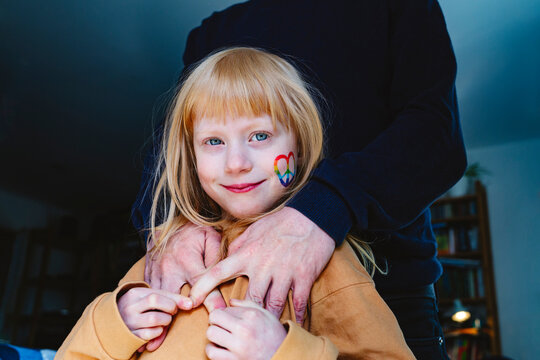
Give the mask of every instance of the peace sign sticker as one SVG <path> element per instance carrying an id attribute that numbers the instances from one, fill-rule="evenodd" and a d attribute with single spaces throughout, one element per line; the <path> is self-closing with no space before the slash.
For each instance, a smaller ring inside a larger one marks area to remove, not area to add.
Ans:
<path id="1" fill-rule="evenodd" d="M 283 186 L 285 187 L 289 186 L 293 179 L 295 174 L 295 166 L 296 164 L 294 155 L 292 151 L 287 156 L 282 154 L 276 157 L 274 163 L 274 170 L 280 181 Z M 285 171 L 282 173 L 280 169 Z"/>

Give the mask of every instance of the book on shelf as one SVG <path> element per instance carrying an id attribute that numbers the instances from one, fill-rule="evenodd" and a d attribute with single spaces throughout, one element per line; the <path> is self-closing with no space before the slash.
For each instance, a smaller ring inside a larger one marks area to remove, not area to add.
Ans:
<path id="1" fill-rule="evenodd" d="M 481 266 L 481 261 L 476 259 L 469 259 L 449 258 L 439 258 L 439 260 L 443 266 L 445 266 L 457 268 L 475 268 Z"/>
<path id="2" fill-rule="evenodd" d="M 451 226 L 446 223 L 437 223 L 433 225 L 433 229 L 437 243 L 439 255 L 454 254 L 457 252 L 471 252 L 479 250 L 478 227 L 476 226 L 466 226 L 462 225 L 458 226 Z"/>
<path id="3" fill-rule="evenodd" d="M 458 267 L 456 268 L 445 268 L 441 277 L 437 284 L 437 288 L 438 294 L 441 299 L 454 299 L 458 298 L 465 299 L 481 298 L 485 296 L 481 268 L 470 267 L 462 268 Z"/>
<path id="4" fill-rule="evenodd" d="M 481 334 L 477 335 L 467 334 L 465 333 L 460 336 L 452 336 L 447 339 L 447 350 L 449 357 L 453 360 L 478 360 L 484 358 L 489 347 L 489 341 L 487 337 Z"/>
<path id="5" fill-rule="evenodd" d="M 469 201 L 452 203 L 445 203 L 439 204 L 435 203 L 431 208 L 431 213 L 432 219 L 436 220 L 475 215 L 477 214 L 477 210 L 476 199 L 472 198 Z"/>

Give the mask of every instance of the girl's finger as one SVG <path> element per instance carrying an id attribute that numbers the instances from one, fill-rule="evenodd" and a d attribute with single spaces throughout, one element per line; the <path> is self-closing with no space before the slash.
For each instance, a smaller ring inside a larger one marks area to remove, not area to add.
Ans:
<path id="1" fill-rule="evenodd" d="M 190 299 L 178 294 L 173 294 L 165 291 L 159 290 L 148 289 L 146 296 L 142 296 L 137 302 L 132 305 L 132 309 L 140 313 L 151 310 L 156 310 L 173 315 L 177 312 L 179 308 L 183 310 L 190 310 L 192 307 L 192 303 Z"/>
<path id="2" fill-rule="evenodd" d="M 241 319 L 241 318 L 233 313 L 231 308 L 226 308 L 224 309 L 216 310 L 209 314 L 209 324 L 218 326 L 229 332 L 234 333 L 238 329 L 237 325 Z"/>
<path id="3" fill-rule="evenodd" d="M 206 333 L 207 339 L 211 342 L 219 346 L 230 350 L 234 352 L 237 348 L 236 343 L 238 341 L 237 338 L 228 331 L 216 325 L 212 325 L 208 327 Z"/>
<path id="4" fill-rule="evenodd" d="M 143 328 L 135 330 L 132 331 L 133 334 L 140 338 L 144 340 L 151 340 L 159 336 L 163 332 L 163 328 L 161 327 L 156 327 L 152 328 Z"/>
<path id="5" fill-rule="evenodd" d="M 146 345 L 146 350 L 150 351 L 150 352 L 154 351 L 160 347 L 164 340 L 168 332 L 169 328 L 169 326 L 167 326 L 163 328 L 163 332 L 157 337 L 149 341 Z"/>
<path id="6" fill-rule="evenodd" d="M 155 327 L 160 327 L 167 326 L 171 323 L 172 319 L 171 315 L 163 312 L 155 311 L 149 311 L 138 315 L 137 320 L 133 324 L 135 329 L 139 329 Z"/>
<path id="7" fill-rule="evenodd" d="M 232 353 L 229 350 L 220 348 L 215 345 L 211 344 L 207 344 L 205 348 L 205 350 L 207 357 L 211 360 L 237 360 L 238 358 Z"/>
<path id="8" fill-rule="evenodd" d="M 173 293 L 165 290 L 161 290 L 149 289 L 153 293 L 155 293 L 168 298 L 174 301 L 179 308 L 183 310 L 190 310 L 193 308 L 193 304 L 192 300 L 188 297 L 181 295 L 177 293 Z"/>

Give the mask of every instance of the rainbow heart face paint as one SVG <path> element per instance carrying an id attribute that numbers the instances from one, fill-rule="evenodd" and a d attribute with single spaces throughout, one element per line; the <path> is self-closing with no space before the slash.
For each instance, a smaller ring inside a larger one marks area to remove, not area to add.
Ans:
<path id="1" fill-rule="evenodd" d="M 292 150 L 287 156 L 282 154 L 276 157 L 274 163 L 274 170 L 279 179 L 279 180 L 284 187 L 288 187 L 292 181 L 295 175 L 296 168 L 295 158 Z"/>

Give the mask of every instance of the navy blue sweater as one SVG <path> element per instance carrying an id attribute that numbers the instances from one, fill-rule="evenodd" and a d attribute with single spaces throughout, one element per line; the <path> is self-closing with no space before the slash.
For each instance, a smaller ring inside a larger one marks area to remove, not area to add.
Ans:
<path id="1" fill-rule="evenodd" d="M 216 49 L 233 45 L 243 45 L 259 47 L 287 55 L 322 93 L 330 105 L 326 115 L 327 157 L 316 170 L 311 181 L 289 204 L 307 216 L 332 237 L 339 246 L 349 231 L 369 233 L 377 258 L 387 260 L 390 272 L 385 276 L 376 275 L 375 281 L 379 291 L 385 292 L 431 284 L 437 280 L 443 270 L 436 258 L 436 244 L 430 223 L 429 205 L 461 177 L 466 166 L 466 159 L 458 115 L 455 90 L 456 62 L 442 13 L 436 0 L 252 0 L 213 14 L 190 33 L 184 55 L 186 68 Z M 134 223 L 141 228 L 148 220 L 152 192 L 148 187 L 153 162 L 151 155 L 147 161 L 145 174 L 138 199 L 134 206 Z"/>

